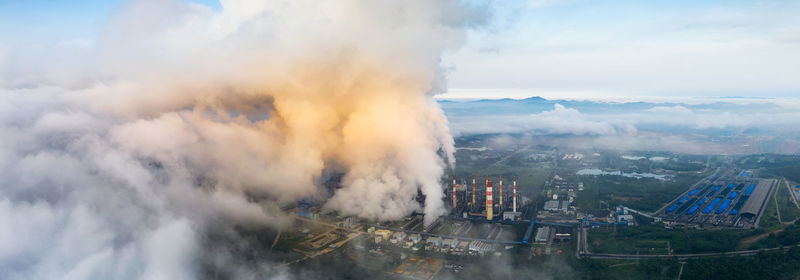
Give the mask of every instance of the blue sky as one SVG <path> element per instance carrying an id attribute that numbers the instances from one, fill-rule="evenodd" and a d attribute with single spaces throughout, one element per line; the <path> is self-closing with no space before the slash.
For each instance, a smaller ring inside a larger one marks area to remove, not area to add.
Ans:
<path id="1" fill-rule="evenodd" d="M 50 40 L 92 39 L 98 30 L 113 14 L 115 10 L 121 9 L 127 1 L 123 0 L 0 0 L 0 39 L 31 41 L 38 42 Z M 216 8 L 221 7 L 217 0 L 193 0 L 192 2 L 201 3 Z"/>
<path id="2" fill-rule="evenodd" d="M 446 53 L 443 62 L 449 72 L 449 91 L 444 97 L 522 97 L 527 96 L 603 98 L 607 97 L 736 96 L 787 97 L 800 95 L 800 53 L 800 3 L 796 1 L 663 1 L 498 0 L 490 2 L 491 22 L 488 26 L 470 31 L 470 42 L 461 49 Z M 109 17 L 124 4 L 123 0 L 84 1 L 72 0 L 0 0 L 0 44 L 40 44 L 76 40 L 90 42 Z M 220 10 L 220 4 L 213 0 L 193 0 Z"/>
<path id="3" fill-rule="evenodd" d="M 0 32 L 5 40 L 42 40 L 49 38 L 71 39 L 78 37 L 85 38 L 93 36 L 95 29 L 106 21 L 113 7 L 118 6 L 121 1 L 117 0 L 98 1 L 56 0 L 0 0 Z"/>
<path id="4" fill-rule="evenodd" d="M 767 96 L 788 97 L 800 95 L 800 64 L 800 1 L 572 1 L 542 0 L 525 2 L 509 1 L 495 2 L 495 19 L 490 29 L 473 31 L 470 45 L 446 57 L 445 61 L 451 68 L 449 97 L 465 96 L 488 97 L 495 95 L 518 97 L 534 95 L 599 98 L 636 96 L 661 97 Z"/>

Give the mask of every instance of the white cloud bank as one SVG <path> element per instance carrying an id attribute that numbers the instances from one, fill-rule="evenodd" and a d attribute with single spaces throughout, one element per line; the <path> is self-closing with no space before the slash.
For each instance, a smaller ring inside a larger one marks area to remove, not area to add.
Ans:
<path id="1" fill-rule="evenodd" d="M 455 134 L 506 133 L 529 133 L 543 135 L 567 135 L 590 136 L 629 134 L 634 135 L 644 126 L 672 126 L 690 129 L 710 129 L 733 128 L 743 129 L 757 127 L 771 129 L 782 129 L 788 132 L 800 132 L 797 122 L 800 117 L 800 112 L 794 107 L 777 107 L 774 111 L 748 110 L 745 105 L 733 111 L 716 109 L 701 110 L 691 109 L 681 105 L 667 106 L 658 106 L 643 110 L 625 110 L 606 113 L 585 114 L 575 109 L 556 104 L 553 110 L 528 115 L 478 114 L 471 115 L 457 114 L 449 119 Z"/>
<path id="2" fill-rule="evenodd" d="M 560 104 L 555 104 L 553 110 L 527 115 L 482 115 L 451 117 L 451 125 L 454 132 L 458 134 L 491 133 L 514 133 L 523 132 L 544 135 L 612 135 L 624 133 L 635 133 L 636 129 L 632 125 L 625 123 L 613 123 L 600 120 L 595 120 L 573 108 L 568 108 Z"/>

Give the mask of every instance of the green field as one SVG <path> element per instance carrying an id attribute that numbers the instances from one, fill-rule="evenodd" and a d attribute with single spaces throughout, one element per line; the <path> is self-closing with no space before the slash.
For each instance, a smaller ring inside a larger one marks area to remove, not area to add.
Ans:
<path id="1" fill-rule="evenodd" d="M 603 201 L 608 206 L 624 205 L 638 210 L 649 211 L 655 211 L 675 198 L 704 177 L 710 175 L 712 171 L 702 173 L 690 172 L 677 174 L 673 180 L 665 181 L 649 178 L 631 178 L 620 176 L 581 176 L 581 180 L 585 183 L 585 191 L 581 192 L 576 199 L 577 206 L 584 211 L 591 211 L 605 208 L 600 202 Z"/>
<path id="2" fill-rule="evenodd" d="M 796 220 L 800 214 L 800 210 L 794 203 L 791 197 L 791 194 L 781 179 L 777 193 L 778 208 L 780 212 L 782 221 L 784 222 L 792 222 Z"/>
<path id="3" fill-rule="evenodd" d="M 786 155 L 753 155 L 743 157 L 737 160 L 737 165 L 746 169 L 760 170 L 760 176 L 765 177 L 772 177 L 774 178 L 785 177 L 791 181 L 800 182 L 800 156 Z"/>
<path id="4" fill-rule="evenodd" d="M 684 268 L 683 274 L 687 276 L 687 279 L 798 279 L 800 276 L 800 248 L 794 247 L 787 253 L 778 252 L 762 253 L 754 256 L 731 258 L 727 257 L 721 258 L 708 258 L 688 260 Z"/>
<path id="5" fill-rule="evenodd" d="M 755 230 L 745 230 L 739 231 L 717 230 L 671 229 L 666 229 L 659 225 L 644 225 L 637 227 L 624 227 L 626 226 L 593 229 L 589 231 L 588 240 L 590 251 L 594 253 L 635 254 L 666 254 L 668 246 L 674 254 L 690 253 L 719 252 L 732 251 L 736 249 L 742 239 L 763 232 Z"/>
<path id="6" fill-rule="evenodd" d="M 770 228 L 779 227 L 780 225 L 777 214 L 776 207 L 775 199 L 773 197 L 775 193 L 774 191 L 768 198 L 766 207 L 759 222 L 759 227 L 770 229 Z"/>

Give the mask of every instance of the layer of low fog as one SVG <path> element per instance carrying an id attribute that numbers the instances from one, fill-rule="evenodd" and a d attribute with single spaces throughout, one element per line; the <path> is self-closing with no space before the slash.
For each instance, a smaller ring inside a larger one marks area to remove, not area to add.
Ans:
<path id="1" fill-rule="evenodd" d="M 757 100 L 695 104 L 671 103 L 667 104 L 651 103 L 611 103 L 587 101 L 549 101 L 533 99 L 535 101 L 523 100 L 480 101 L 462 102 L 446 101 L 442 103 L 454 135 L 489 134 L 506 134 L 538 136 L 533 139 L 538 143 L 584 148 L 659 150 L 692 153 L 759 153 L 764 152 L 795 153 L 800 151 L 800 126 L 796 125 L 800 117 L 800 106 L 792 100 Z"/>

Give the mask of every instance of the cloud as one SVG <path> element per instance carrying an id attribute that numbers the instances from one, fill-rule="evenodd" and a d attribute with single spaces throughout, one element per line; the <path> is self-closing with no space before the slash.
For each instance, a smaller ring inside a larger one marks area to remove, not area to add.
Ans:
<path id="1" fill-rule="evenodd" d="M 635 133 L 635 128 L 629 124 L 621 123 L 613 123 L 595 120 L 590 116 L 585 115 L 575 109 L 566 107 L 560 104 L 555 104 L 553 110 L 529 115 L 495 115 L 481 114 L 469 116 L 455 116 L 450 118 L 454 132 L 458 134 L 491 133 L 512 133 L 523 132 L 542 135 L 614 135 L 620 133 Z"/>
<path id="2" fill-rule="evenodd" d="M 661 105 L 657 103 L 645 104 L 622 103 L 614 105 L 591 102 L 575 101 L 592 113 L 586 113 L 558 104 L 551 110 L 529 115 L 520 115 L 519 111 L 536 110 L 538 105 L 532 105 L 528 109 L 523 101 L 511 101 L 505 105 L 486 103 L 474 103 L 475 108 L 467 112 L 460 110 L 465 106 L 449 106 L 450 121 L 454 131 L 460 134 L 489 133 L 529 133 L 543 135 L 601 135 L 634 134 L 640 130 L 649 130 L 659 132 L 695 132 L 710 129 L 744 129 L 755 128 L 795 133 L 800 131 L 792 122 L 800 116 L 796 103 L 791 100 L 780 100 L 764 102 L 750 102 L 746 104 L 726 103 L 703 103 L 692 105 Z"/>
<path id="3" fill-rule="evenodd" d="M 439 62 L 442 52 L 460 47 L 466 38 L 463 30 L 485 22 L 483 11 L 459 1 L 277 1 L 223 0 L 219 12 L 199 4 L 170 1 L 143 0 L 130 2 L 113 14 L 96 39 L 66 46 L 12 47 L 0 63 L 0 194 L 0 216 L 12 226 L 0 230 L 0 278 L 23 279 L 86 278 L 109 279 L 194 279 L 203 277 L 201 271 L 215 271 L 235 277 L 261 278 L 286 277 L 286 273 L 269 265 L 269 260 L 250 262 L 224 244 L 255 250 L 235 229 L 286 228 L 294 221 L 279 207 L 300 198 L 330 199 L 325 206 L 332 211 L 380 220 L 396 219 L 417 210 L 424 211 L 426 224 L 444 213 L 440 176 L 453 161 L 453 142 L 445 116 L 432 97 L 446 86 Z M 344 173 L 342 186 L 328 197 L 318 187 L 322 173 Z M 424 205 L 414 200 L 419 190 L 427 196 Z"/>
<path id="4" fill-rule="evenodd" d="M 795 123 L 800 116 L 796 103 L 785 103 L 769 101 L 749 102 L 743 104 L 731 103 L 711 103 L 668 105 L 639 103 L 619 104 L 574 101 L 576 105 L 592 113 L 585 113 L 556 104 L 554 109 L 530 115 L 521 115 L 517 112 L 536 109 L 538 105 L 530 105 L 522 101 L 506 101 L 495 103 L 491 101 L 476 101 L 467 112 L 464 104 L 446 106 L 453 131 L 459 135 L 472 134 L 520 134 L 527 138 L 539 137 L 538 143 L 550 145 L 591 148 L 657 150 L 691 153 L 723 153 L 730 154 L 753 153 L 794 153 L 800 149 L 795 140 L 800 134 L 800 130 Z M 739 136 L 731 140 L 731 134 Z"/>
<path id="5" fill-rule="evenodd" d="M 783 130 L 795 132 L 799 130 L 792 124 L 793 120 L 800 117 L 800 112 L 797 108 L 772 106 L 768 109 L 759 108 L 757 103 L 751 103 L 750 106 L 741 106 L 734 108 L 726 109 L 714 108 L 714 104 L 707 106 L 711 108 L 705 110 L 699 109 L 693 110 L 681 105 L 664 107 L 664 106 L 655 107 L 641 112 L 633 112 L 626 114 L 622 114 L 623 118 L 631 119 L 638 125 L 655 124 L 677 126 L 698 129 L 739 128 L 744 129 L 754 127 Z M 768 105 L 776 105 L 769 102 Z"/>

